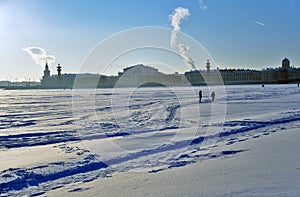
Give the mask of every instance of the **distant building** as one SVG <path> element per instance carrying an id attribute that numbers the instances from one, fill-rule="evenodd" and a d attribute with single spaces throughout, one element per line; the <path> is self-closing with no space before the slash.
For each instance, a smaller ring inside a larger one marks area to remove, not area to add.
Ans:
<path id="1" fill-rule="evenodd" d="M 11 85 L 12 82 L 8 81 L 0 81 L 0 87 L 6 87 L 10 85 Z"/>
<path id="2" fill-rule="evenodd" d="M 260 83 L 262 79 L 262 74 L 260 71 L 254 70 L 235 69 L 223 69 L 225 70 L 220 70 L 223 80 L 225 84 L 238 84 L 236 83 L 243 84 Z"/>
<path id="3" fill-rule="evenodd" d="M 209 60 L 207 61 L 206 66 L 206 72 L 204 71 L 193 70 L 185 73 L 185 77 L 189 80 L 192 85 L 218 84 L 222 83 L 227 84 L 245 84 L 268 83 L 284 83 L 295 82 L 300 81 L 300 69 L 292 68 L 290 65 L 290 61 L 286 58 L 282 60 L 282 66 L 279 68 L 266 69 L 261 71 L 256 70 L 244 69 L 223 69 L 211 70 Z"/>
<path id="4" fill-rule="evenodd" d="M 46 78 L 50 77 L 50 72 L 49 67 L 47 61 L 46 63 L 44 73 L 43 79 Z"/>
<path id="5" fill-rule="evenodd" d="M 210 61 L 208 59 L 206 63 L 207 74 L 209 75 L 211 66 L 210 65 Z"/>
<path id="6" fill-rule="evenodd" d="M 60 65 L 61 64 L 58 64 L 57 69 L 58 75 L 57 73 L 58 79 L 59 80 L 63 79 L 62 78 L 61 74 L 62 68 Z"/>
<path id="7" fill-rule="evenodd" d="M 176 73 L 174 74 L 165 74 L 158 71 L 158 69 L 140 64 L 128 67 L 123 69 L 123 72 L 119 72 L 117 76 L 108 76 L 96 74 L 61 74 L 62 68 L 59 64 L 57 70 L 57 75 L 50 76 L 48 65 L 46 63 L 44 74 L 42 78 L 41 84 L 42 88 L 100 88 L 125 87 L 153 86 L 172 86 L 177 85 L 188 84 L 188 81 L 184 77 L 184 75 Z"/>
<path id="8" fill-rule="evenodd" d="M 123 71 L 118 73 L 118 76 L 107 76 L 103 75 L 86 73 L 82 74 L 62 74 L 62 67 L 58 63 L 56 75 L 50 75 L 49 65 L 46 62 L 44 73 L 41 82 L 41 88 L 102 88 L 125 87 L 156 86 L 170 86 L 193 85 L 206 85 L 229 84 L 245 84 L 268 83 L 279 83 L 300 82 L 300 69 L 295 68 L 290 66 L 290 61 L 286 58 L 282 60 L 282 66 L 278 68 L 267 69 L 259 71 L 258 70 L 242 69 L 219 69 L 215 70 L 211 69 L 210 61 L 208 59 L 205 66 L 206 70 L 193 70 L 186 72 L 183 74 L 176 73 L 172 74 L 164 74 L 155 68 L 141 64 L 134 65 L 123 69 Z"/>
<path id="9" fill-rule="evenodd" d="M 290 60 L 286 58 L 285 57 L 282 61 L 282 63 L 281 67 L 277 68 L 268 68 L 262 71 L 262 81 L 269 83 L 283 83 L 300 82 L 300 70 L 299 68 L 295 68 L 290 66 Z"/>
<path id="10" fill-rule="evenodd" d="M 285 58 L 282 60 L 282 69 L 288 69 L 286 70 L 290 69 L 290 63 L 289 59 Z"/>
<path id="11" fill-rule="evenodd" d="M 57 70 L 57 75 L 50 75 L 49 67 L 47 63 L 46 63 L 44 72 L 44 76 L 42 78 L 41 83 L 41 87 L 44 88 L 50 88 L 57 89 L 55 88 L 64 89 L 71 89 L 75 86 L 79 88 L 92 88 L 92 87 L 96 88 L 98 85 L 99 80 L 101 76 L 102 75 L 96 74 L 88 74 L 90 73 L 82 74 L 61 74 L 62 68 L 58 63 Z"/>
<path id="12" fill-rule="evenodd" d="M 184 81 L 184 76 L 177 73 L 171 75 L 169 74 L 165 74 L 158 71 L 158 69 L 149 66 L 145 66 L 142 64 L 139 64 L 129 67 L 123 69 L 123 72 L 119 72 L 118 76 L 118 80 L 116 84 L 117 87 L 146 86 L 170 86 L 183 84 L 188 81 Z"/>
<path id="13" fill-rule="evenodd" d="M 205 73 L 202 71 L 197 70 L 194 70 L 186 72 L 184 74 L 185 77 L 190 83 L 191 84 L 196 86 L 201 85 L 205 85 L 205 82 L 204 77 Z"/>
<path id="14" fill-rule="evenodd" d="M 32 89 L 40 87 L 40 82 L 33 81 L 27 80 L 29 81 L 17 81 L 13 82 L 9 81 L 0 81 L 0 88 L 9 89 Z"/>

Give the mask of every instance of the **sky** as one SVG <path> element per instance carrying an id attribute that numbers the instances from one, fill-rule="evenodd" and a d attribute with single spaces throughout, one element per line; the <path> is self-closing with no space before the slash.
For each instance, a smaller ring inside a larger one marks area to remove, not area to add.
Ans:
<path id="1" fill-rule="evenodd" d="M 220 68 L 242 68 L 261 69 L 269 67 L 279 67 L 283 58 L 289 58 L 293 66 L 300 67 L 300 0 L 166 0 L 44 0 L 0 0 L 0 80 L 39 80 L 43 74 L 44 66 L 29 55 L 30 47 L 37 47 L 51 63 L 50 68 L 53 74 L 58 63 L 62 63 L 63 73 L 77 73 L 80 69 L 82 63 L 92 50 L 109 37 L 125 30 L 146 26 L 157 26 L 172 29 L 170 16 L 176 8 L 181 7 L 189 10 L 189 16 L 181 20 L 180 31 L 196 40 L 206 49 Z M 143 57 L 136 58 L 136 63 L 143 62 Z M 125 64 L 134 63 L 135 59 L 130 62 L 124 61 L 124 66 L 130 66 Z M 198 65 L 202 70 L 206 65 Z"/>

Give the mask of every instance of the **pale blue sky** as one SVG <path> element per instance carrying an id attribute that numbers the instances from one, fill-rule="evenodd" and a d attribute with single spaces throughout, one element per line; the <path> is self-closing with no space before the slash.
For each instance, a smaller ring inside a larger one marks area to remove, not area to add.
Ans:
<path id="1" fill-rule="evenodd" d="M 199 0 L 97 0 L 0 0 L 0 63 L 1 67 L 0 80 L 7 79 L 11 80 L 29 78 L 37 80 L 41 77 L 43 68 L 35 63 L 23 49 L 32 46 L 44 48 L 48 54 L 54 55 L 57 59 L 55 64 L 50 67 L 53 72 L 58 61 L 63 65 L 63 72 L 78 72 L 81 63 L 88 54 L 99 42 L 115 33 L 126 29 L 144 26 L 155 26 L 170 27 L 169 16 L 175 8 L 180 6 L 189 9 L 191 15 L 186 20 L 182 21 L 181 31 L 193 37 L 205 47 L 220 67 L 251 68 L 261 69 L 267 67 L 278 67 L 282 58 L 288 57 L 296 67 L 300 67 L 300 0 L 204 0 L 205 10 L 200 8 Z M 137 58 L 137 62 L 142 61 Z"/>

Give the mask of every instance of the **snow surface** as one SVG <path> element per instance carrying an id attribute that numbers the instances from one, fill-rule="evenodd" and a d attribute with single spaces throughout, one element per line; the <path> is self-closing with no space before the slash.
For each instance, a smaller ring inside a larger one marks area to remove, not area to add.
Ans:
<path id="1" fill-rule="evenodd" d="M 61 195 L 68 196 L 213 196 L 260 196 L 299 196 L 300 172 L 299 164 L 300 162 L 298 151 L 300 147 L 299 141 L 300 139 L 299 130 L 295 129 L 288 129 L 273 133 L 267 136 L 261 135 L 257 138 L 229 145 L 220 157 L 216 155 L 208 159 L 178 168 L 151 173 L 147 173 L 147 169 L 141 169 L 140 172 L 134 171 L 129 171 L 125 173 L 115 173 L 112 177 L 74 185 L 47 192 L 47 196 L 57 196 Z M 218 146 L 215 150 L 221 152 L 224 146 Z"/>
<path id="2" fill-rule="evenodd" d="M 138 88 L 83 90 L 48 90 L 0 91 L 0 190 L 1 196 L 29 195 L 33 196 L 44 195 L 57 195 L 65 191 L 71 195 L 89 192 L 88 187 L 79 187 L 86 184 L 109 179 L 117 173 L 140 172 L 147 174 L 173 173 L 173 170 L 186 168 L 213 159 L 217 162 L 221 162 L 225 158 L 229 157 L 239 158 L 251 150 L 251 144 L 246 148 L 240 145 L 235 149 L 236 144 L 249 144 L 249 140 L 253 141 L 258 140 L 262 135 L 268 138 L 278 132 L 283 132 L 287 130 L 298 131 L 300 127 L 300 106 L 299 102 L 300 90 L 294 83 L 290 85 L 267 85 L 263 88 L 257 85 L 239 86 L 217 86 L 209 87 Z M 194 182 L 189 189 L 191 195 L 197 196 L 198 186 Z M 208 96 L 213 89 L 216 93 L 216 101 L 212 104 Z M 204 96 L 202 104 L 198 102 L 197 94 L 201 88 Z M 291 194 L 299 193 L 300 190 L 293 190 Z M 217 191 L 215 195 L 222 195 L 221 191 Z M 259 168 L 261 172 L 267 166 Z M 224 195 L 228 189 L 224 188 Z"/>

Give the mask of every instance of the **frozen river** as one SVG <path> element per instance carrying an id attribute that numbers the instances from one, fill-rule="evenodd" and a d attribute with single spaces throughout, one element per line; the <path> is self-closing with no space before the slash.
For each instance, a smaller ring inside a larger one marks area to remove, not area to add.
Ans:
<path id="1" fill-rule="evenodd" d="M 0 171 L 1 194 L 10 195 L 37 195 L 73 183 L 87 182 L 111 176 L 112 173 L 133 170 L 146 169 L 152 173 L 186 165 L 214 157 L 239 153 L 227 150 L 226 146 L 285 129 L 300 128 L 300 88 L 295 84 L 288 85 L 266 85 L 264 88 L 258 85 L 236 86 L 214 86 L 210 87 L 138 88 L 83 90 L 30 90 L 16 91 L 0 90 Z M 215 102 L 211 103 L 209 96 L 212 90 L 216 92 Z M 199 90 L 203 91 L 202 104 L 198 100 L 198 95 Z M 224 146 L 223 151 L 215 151 L 214 147 Z"/>

